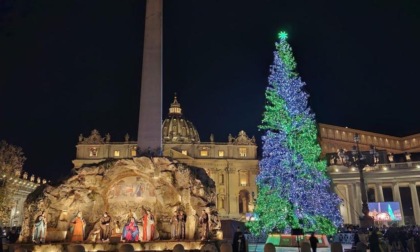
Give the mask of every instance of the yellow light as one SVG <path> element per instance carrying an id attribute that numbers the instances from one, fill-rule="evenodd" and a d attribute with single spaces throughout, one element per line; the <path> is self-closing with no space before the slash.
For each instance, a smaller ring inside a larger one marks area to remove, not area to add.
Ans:
<path id="1" fill-rule="evenodd" d="M 351 171 L 355 171 L 356 170 L 354 166 L 353 168 L 352 166 Z"/>
<path id="2" fill-rule="evenodd" d="M 336 167 L 335 172 L 339 172 L 339 168 L 338 170 Z"/>
<path id="3" fill-rule="evenodd" d="M 387 170 L 389 169 L 385 166 L 383 166 L 383 170 Z"/>

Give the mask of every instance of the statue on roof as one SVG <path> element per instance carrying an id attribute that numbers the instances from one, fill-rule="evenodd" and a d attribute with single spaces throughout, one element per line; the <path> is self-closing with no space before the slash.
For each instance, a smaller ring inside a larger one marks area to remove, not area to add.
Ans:
<path id="1" fill-rule="evenodd" d="M 126 133 L 125 137 L 125 141 L 126 143 L 129 142 L 130 137 L 128 133 Z"/>
<path id="2" fill-rule="evenodd" d="M 85 144 L 103 144 L 105 141 L 106 137 L 104 138 L 103 139 L 97 129 L 92 130 L 90 137 L 84 138 L 82 134 L 79 135 L 79 142 Z M 109 135 L 109 139 L 110 141 L 110 137 Z"/>
<path id="3" fill-rule="evenodd" d="M 230 133 L 228 136 L 228 143 L 233 143 L 234 139 L 232 135 Z"/>
<path id="4" fill-rule="evenodd" d="M 240 145 L 255 145 L 255 137 L 252 138 L 252 139 L 248 137 L 248 136 L 244 130 L 241 130 L 239 133 L 237 138 L 235 140 L 234 138 L 233 144 Z"/>

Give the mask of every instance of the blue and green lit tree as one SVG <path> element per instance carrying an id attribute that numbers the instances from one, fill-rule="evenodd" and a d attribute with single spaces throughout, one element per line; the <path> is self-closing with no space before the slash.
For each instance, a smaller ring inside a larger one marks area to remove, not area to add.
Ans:
<path id="1" fill-rule="evenodd" d="M 336 231 L 336 227 L 343 222 L 339 210 L 340 199 L 331 189 L 330 180 L 326 172 L 326 162 L 320 159 L 321 150 L 317 138 L 317 129 L 314 115 L 308 106 L 308 95 L 303 89 L 305 83 L 301 81 L 296 71 L 296 65 L 291 48 L 287 41 L 287 34 L 281 31 L 274 55 L 274 62 L 270 69 L 269 83 L 266 92 L 266 104 L 261 129 L 265 131 L 263 138 L 263 157 L 260 163 L 260 173 L 257 178 L 257 183 L 259 191 L 255 211 L 257 217 L 256 221 L 249 223 L 250 230 L 254 233 L 278 231 L 286 232 L 293 228 L 302 228 L 306 231 L 315 231 L 330 235 Z"/>

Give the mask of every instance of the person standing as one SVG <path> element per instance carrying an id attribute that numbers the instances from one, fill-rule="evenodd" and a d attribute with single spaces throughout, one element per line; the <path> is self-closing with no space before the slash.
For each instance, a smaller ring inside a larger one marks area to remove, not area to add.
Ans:
<path id="1" fill-rule="evenodd" d="M 45 212 L 43 211 L 38 215 L 35 220 L 33 229 L 32 234 L 32 241 L 37 244 L 38 243 L 44 243 L 45 241 L 47 225 L 47 222 L 45 216 Z"/>
<path id="2" fill-rule="evenodd" d="M 381 252 L 379 245 L 379 239 L 376 228 L 373 228 L 371 235 L 369 237 L 369 248 L 371 252 Z"/>
<path id="3" fill-rule="evenodd" d="M 202 230 L 202 235 L 201 240 L 207 240 L 208 238 L 209 228 L 208 223 L 209 225 L 209 217 L 205 210 L 202 210 L 202 213 L 199 219 L 199 222 L 201 226 Z"/>
<path id="4" fill-rule="evenodd" d="M 232 248 L 232 252 L 246 252 L 246 243 L 244 234 L 241 230 L 240 227 L 237 227 L 236 231 L 234 234 Z"/>
<path id="5" fill-rule="evenodd" d="M 104 212 L 103 217 L 101 217 L 100 222 L 100 233 L 101 241 L 104 242 L 109 241 L 109 240 L 111 236 L 111 229 L 110 225 L 111 221 L 111 217 L 109 216 L 107 212 Z"/>
<path id="6" fill-rule="evenodd" d="M 319 242 L 317 237 L 315 237 L 315 233 L 313 232 L 312 232 L 310 237 L 309 240 L 311 247 L 313 252 L 316 252 L 317 248 L 317 246 L 318 242 Z"/>

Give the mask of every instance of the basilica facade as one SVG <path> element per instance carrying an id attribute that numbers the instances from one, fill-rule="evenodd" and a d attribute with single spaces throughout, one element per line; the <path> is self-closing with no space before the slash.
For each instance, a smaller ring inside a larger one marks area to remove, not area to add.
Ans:
<path id="1" fill-rule="evenodd" d="M 162 127 L 163 148 L 162 155 L 178 161 L 189 166 L 203 168 L 216 184 L 217 198 L 216 202 L 219 215 L 223 219 L 233 219 L 245 221 L 247 214 L 253 211 L 255 200 L 257 196 L 256 178 L 258 171 L 257 146 L 254 137 L 250 138 L 242 129 L 234 136 L 230 134 L 226 137 L 227 142 L 215 142 L 212 134 L 208 142 L 201 141 L 199 133 L 191 121 L 184 118 L 180 104 L 175 97 L 169 109 L 168 115 L 163 122 Z M 76 157 L 73 161 L 75 170 L 87 164 L 96 164 L 109 159 L 117 159 L 132 158 L 137 156 L 137 141 L 131 141 L 128 134 L 122 142 L 111 141 L 111 135 L 101 136 L 97 130 L 93 130 L 89 137 L 79 136 L 79 141 L 76 147 Z"/>

